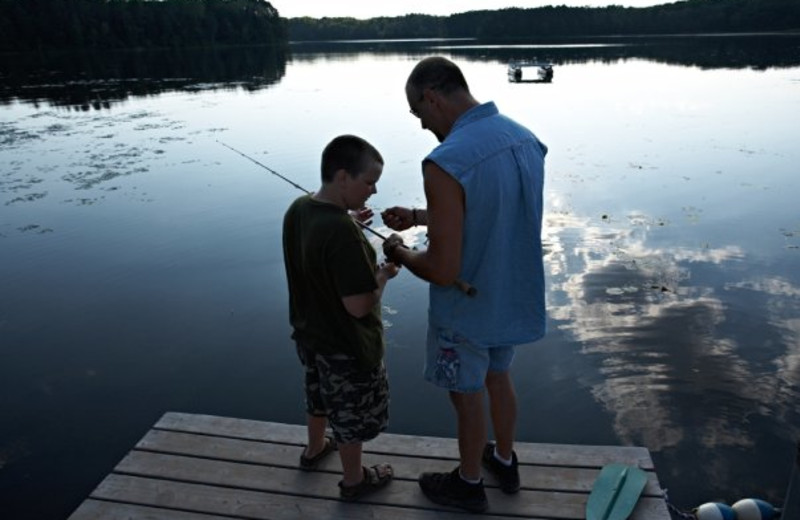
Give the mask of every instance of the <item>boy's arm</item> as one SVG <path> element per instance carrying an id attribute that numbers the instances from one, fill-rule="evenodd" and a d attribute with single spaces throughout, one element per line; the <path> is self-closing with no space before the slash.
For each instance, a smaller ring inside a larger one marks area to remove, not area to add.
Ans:
<path id="1" fill-rule="evenodd" d="M 376 281 L 378 286 L 374 291 L 370 292 L 342 297 L 342 303 L 349 314 L 356 318 L 361 318 L 365 316 L 380 302 L 383 291 L 389 279 L 393 278 L 399 272 L 399 267 L 391 263 L 380 265 L 376 273 Z"/>

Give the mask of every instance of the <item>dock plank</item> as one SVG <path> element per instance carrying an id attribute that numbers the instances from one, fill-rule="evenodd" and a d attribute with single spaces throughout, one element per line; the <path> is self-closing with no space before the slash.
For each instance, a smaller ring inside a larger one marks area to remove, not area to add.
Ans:
<path id="1" fill-rule="evenodd" d="M 230 516 L 219 516 L 202 513 L 196 513 L 143 506 L 134 504 L 109 502 L 91 499 L 87 499 L 70 518 L 80 518 L 84 520 L 230 520 Z"/>
<path id="2" fill-rule="evenodd" d="M 137 449 L 162 453 L 181 454 L 214 459 L 265 464 L 289 468 L 295 468 L 303 446 L 277 445 L 265 442 L 227 438 L 220 438 L 209 444 L 206 435 L 151 429 L 137 445 Z M 601 469 L 553 466 L 543 471 L 542 467 L 522 461 L 520 465 L 520 477 L 525 488 L 543 490 L 560 490 L 567 489 L 589 493 Z M 415 457 L 408 454 L 404 456 L 376 454 L 371 450 L 371 443 L 367 443 L 365 452 L 378 462 L 387 462 L 393 465 L 396 478 L 416 480 L 421 467 L 426 471 L 450 471 L 456 463 L 456 459 Z M 643 495 L 658 497 L 662 495 L 655 473 L 648 472 L 648 481 Z M 330 457 L 320 464 L 319 471 L 340 472 L 341 467 L 337 457 Z M 498 487 L 494 477 L 486 475 L 487 486 Z"/>
<path id="3" fill-rule="evenodd" d="M 403 520 L 463 519 L 465 513 L 429 502 L 420 491 L 416 480 L 421 471 L 449 471 L 457 462 L 457 441 L 453 439 L 384 433 L 364 446 L 364 463 L 391 462 L 396 472 L 392 484 L 354 504 L 339 501 L 337 484 L 342 475 L 338 457 L 329 457 L 316 472 L 301 472 L 296 464 L 305 443 L 306 426 L 202 415 L 168 412 L 155 424 L 71 516 L 70 520 L 109 518 L 183 520 L 223 518 L 242 519 L 337 518 L 389 518 Z M 648 472 L 648 484 L 630 520 L 670 520 L 669 514 L 648 450 L 640 447 L 590 446 L 516 443 L 523 489 L 516 495 L 504 495 L 489 475 L 486 480 L 490 509 L 483 517 L 494 520 L 520 518 L 548 520 L 583 520 L 586 501 L 602 465 L 614 462 L 637 465 Z"/>
<path id="4" fill-rule="evenodd" d="M 225 436 L 244 439 L 263 440 L 301 446 L 305 441 L 305 426 L 291 425 L 213 416 L 169 412 L 160 419 L 154 428 L 160 429 Z M 600 468 L 605 465 L 614 462 L 637 466 L 645 471 L 654 469 L 648 449 L 640 447 L 567 445 L 539 443 L 534 444 L 520 443 L 515 449 L 519 457 L 529 463 Z M 458 453 L 455 439 L 384 433 L 369 443 L 368 449 L 375 453 L 413 453 L 422 456 L 457 459 Z"/>
<path id="5" fill-rule="evenodd" d="M 302 518 L 345 518 L 355 520 L 373 520 L 377 518 L 388 518 L 394 520 L 464 520 L 464 515 L 460 513 L 375 505 L 365 507 L 360 503 L 349 503 L 312 497 L 302 500 L 293 495 L 267 494 L 261 492 L 205 485 L 118 475 L 111 475 L 101 485 L 97 492 L 107 500 L 129 500 L 167 510 L 173 508 L 196 509 L 229 518 L 245 518 L 278 520 Z M 503 516 L 483 515 L 488 520 L 503 520 Z"/>

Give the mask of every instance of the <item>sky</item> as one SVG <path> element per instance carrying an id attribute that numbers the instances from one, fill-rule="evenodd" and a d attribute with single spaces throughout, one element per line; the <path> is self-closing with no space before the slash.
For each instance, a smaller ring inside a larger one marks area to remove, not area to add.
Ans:
<path id="1" fill-rule="evenodd" d="M 462 12 L 487 9 L 492 10 L 510 7 L 531 8 L 553 5 L 600 7 L 611 5 L 619 5 L 627 7 L 643 7 L 671 3 L 677 0 L 506 0 L 376 0 L 367 1 L 361 0 L 269 0 L 282 17 L 289 18 L 307 16 L 315 18 L 330 17 L 338 17 L 369 18 L 381 16 L 400 16 L 411 13 L 417 13 L 435 15 L 446 15 Z"/>

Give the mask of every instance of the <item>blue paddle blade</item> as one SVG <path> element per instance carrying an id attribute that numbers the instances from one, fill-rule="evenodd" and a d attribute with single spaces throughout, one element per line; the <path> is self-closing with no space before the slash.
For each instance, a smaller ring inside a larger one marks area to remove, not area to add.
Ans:
<path id="1" fill-rule="evenodd" d="M 603 467 L 594 484 L 586 505 L 586 520 L 625 520 L 630 516 L 642 492 L 647 481 L 647 474 L 639 468 L 622 464 L 610 464 Z"/>

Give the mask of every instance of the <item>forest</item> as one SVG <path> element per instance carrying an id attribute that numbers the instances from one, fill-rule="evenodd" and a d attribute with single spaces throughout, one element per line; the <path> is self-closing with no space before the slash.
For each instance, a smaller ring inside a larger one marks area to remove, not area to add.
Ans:
<path id="1" fill-rule="evenodd" d="M 385 17 L 362 20 L 351 18 L 292 18 L 288 20 L 289 39 L 295 41 L 325 40 L 418 38 L 473 38 L 490 39 L 583 37 L 588 36 L 721 33 L 792 31 L 800 30 L 800 0 L 687 0 L 643 8 L 635 8 L 612 5 L 600 8 L 553 6 L 526 9 L 518 8 L 466 12 L 445 16 L 411 14 L 400 17 Z"/>
<path id="2" fill-rule="evenodd" d="M 0 50 L 152 48 L 228 45 L 285 45 L 287 41 L 286 21 L 270 3 L 263 0 L 0 0 Z"/>
<path id="3" fill-rule="evenodd" d="M 454 38 L 508 39 L 521 38 L 571 38 L 624 35 L 772 32 L 800 30 L 800 0 L 687 0 L 643 8 L 633 8 L 616 5 L 601 8 L 552 6 L 525 9 L 517 8 L 463 12 L 447 16 L 412 14 L 363 20 L 352 18 L 283 18 L 267 0 L 0 0 L 0 51 L 63 49 L 177 48 L 231 45 L 287 45 L 289 41 L 315 41 L 361 39 Z"/>

